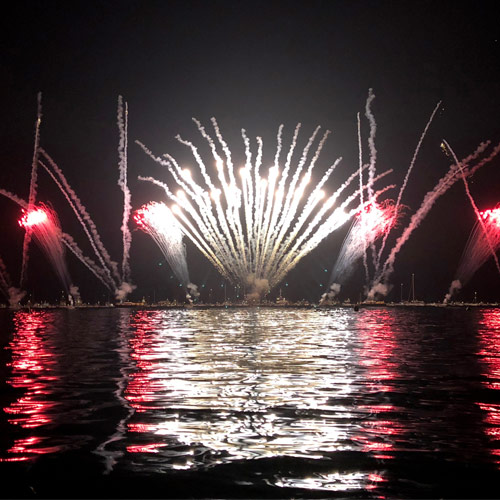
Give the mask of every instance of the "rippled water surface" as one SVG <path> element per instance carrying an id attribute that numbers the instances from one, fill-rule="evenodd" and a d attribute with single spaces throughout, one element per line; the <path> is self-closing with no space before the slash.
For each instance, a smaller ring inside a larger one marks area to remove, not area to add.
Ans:
<path id="1" fill-rule="evenodd" d="M 156 310 L 110 309 L 23 311 L 0 310 L 1 354 L 0 467 L 4 497 L 247 498 L 354 497 L 375 498 L 500 497 L 500 309 L 406 308 L 324 309 L 287 309 L 271 308 Z"/>

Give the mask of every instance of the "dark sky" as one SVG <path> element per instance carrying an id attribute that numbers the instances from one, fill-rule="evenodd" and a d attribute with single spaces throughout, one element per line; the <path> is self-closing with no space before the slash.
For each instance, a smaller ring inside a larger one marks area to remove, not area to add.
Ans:
<path id="1" fill-rule="evenodd" d="M 422 131 L 436 103 L 442 101 L 441 109 L 432 125 L 412 175 L 405 201 L 411 214 L 448 167 L 439 145 L 444 137 L 462 158 L 485 139 L 500 143 L 500 36 L 494 1 L 418 1 L 123 1 L 13 2 L 2 22 L 0 145 L 2 149 L 0 186 L 28 198 L 37 92 L 43 92 L 42 145 L 58 163 L 94 219 L 114 260 L 121 261 L 121 192 L 117 186 L 118 136 L 116 121 L 117 96 L 122 95 L 129 104 L 129 171 L 134 209 L 150 199 L 163 200 L 160 190 L 136 180 L 138 175 L 166 175 L 132 142 L 138 138 L 158 154 L 168 152 L 189 163 L 189 154 L 174 139 L 177 132 L 199 144 L 203 143 L 190 119 L 195 116 L 208 126 L 210 117 L 215 116 L 236 158 L 244 157 L 240 129 L 246 128 L 250 136 L 262 135 L 268 158 L 274 157 L 277 127 L 282 123 L 290 137 L 297 122 L 302 122 L 304 142 L 317 124 L 333 132 L 321 156 L 321 169 L 341 155 L 344 177 L 357 167 L 356 113 L 362 112 L 370 87 L 376 95 L 373 109 L 377 123 L 378 170 L 395 168 L 390 181 L 400 185 Z M 401 282 L 407 294 L 411 273 L 415 273 L 417 295 L 426 300 L 441 300 L 454 274 L 475 219 L 462 185 L 457 183 L 436 205 L 397 257 L 392 299 L 399 300 Z M 287 277 L 289 296 L 318 301 L 346 231 L 332 234 Z M 138 288 L 132 298 L 156 295 L 157 299 L 172 294 L 169 271 L 157 265 L 163 259 L 148 236 L 135 232 L 132 248 L 132 276 Z M 19 275 L 22 233 L 16 223 L 18 209 L 9 201 L 0 198 L 2 217 L 0 252 L 15 282 Z M 500 202 L 500 160 L 495 160 L 475 174 L 470 188 L 480 210 Z M 39 200 L 51 202 L 59 213 L 63 227 L 86 249 L 85 238 L 68 207 L 49 179 L 40 174 Z M 459 296 L 467 301 L 476 290 L 480 299 L 500 300 L 500 278 L 491 258 Z M 56 280 L 40 254 L 33 248 L 28 288 L 38 296 L 52 293 L 50 282 Z M 105 290 L 70 256 L 69 267 L 86 300 L 102 299 Z M 194 248 L 188 247 L 192 281 L 220 287 L 220 280 Z M 363 272 L 355 275 L 345 293 L 355 299 L 363 286 Z"/>

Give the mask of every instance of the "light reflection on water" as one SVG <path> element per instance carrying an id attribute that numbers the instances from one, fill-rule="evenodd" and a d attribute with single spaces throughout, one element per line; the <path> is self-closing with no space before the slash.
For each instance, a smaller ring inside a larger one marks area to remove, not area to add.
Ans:
<path id="1" fill-rule="evenodd" d="M 320 315 L 313 311 L 290 312 L 285 328 L 272 311 L 253 311 L 224 312 L 203 311 L 186 319 L 182 313 L 176 319 L 161 312 L 140 312 L 131 320 L 136 333 L 131 342 L 133 348 L 132 357 L 137 361 L 137 371 L 130 376 L 126 397 L 137 413 L 128 428 L 138 434 L 137 439 L 141 443 L 128 445 L 128 451 L 157 452 L 172 445 L 201 445 L 214 452 L 223 452 L 224 459 L 237 460 L 279 455 L 308 456 L 346 448 L 349 420 L 352 416 L 348 408 L 340 404 L 331 404 L 329 400 L 348 396 L 356 379 L 348 348 L 352 333 L 347 328 L 346 312 L 339 310 L 335 316 Z M 182 466 L 189 467 L 196 461 L 194 457 Z M 183 329 L 176 325 L 181 317 Z M 224 328 L 230 321 L 232 326 Z"/>
<path id="2" fill-rule="evenodd" d="M 479 350 L 478 355 L 484 368 L 482 384 L 490 391 L 500 391 L 500 310 L 483 312 L 480 318 L 479 325 Z M 485 432 L 489 437 L 491 442 L 491 453 L 495 458 L 495 462 L 500 470 L 500 402 L 498 397 L 494 401 L 481 401 L 477 403 L 484 412 Z"/>
<path id="3" fill-rule="evenodd" d="M 324 491 L 379 491 L 393 480 L 389 469 L 410 457 L 439 453 L 447 461 L 500 464 L 500 309 L 467 311 L 381 308 L 377 309 L 286 309 L 256 308 L 252 309 L 62 311 L 16 312 L 12 318 L 12 336 L 5 349 L 9 355 L 7 383 L 15 396 L 2 404 L 11 434 L 0 451 L 0 461 L 31 461 L 43 455 L 62 455 L 70 449 L 93 456 L 103 464 L 103 474 L 117 471 L 149 473 L 200 470 L 221 465 L 286 457 L 307 465 L 297 469 L 260 471 L 260 479 L 248 472 L 234 482 L 263 481 L 277 487 Z"/>
<path id="4" fill-rule="evenodd" d="M 24 390 L 22 396 L 4 408 L 4 412 L 9 415 L 8 422 L 26 429 L 33 429 L 33 434 L 15 439 L 14 443 L 8 450 L 8 457 L 2 459 L 8 461 L 20 461 L 29 459 L 33 455 L 58 451 L 56 446 L 42 446 L 46 438 L 37 434 L 35 429 L 50 424 L 52 420 L 50 414 L 56 409 L 57 403 L 51 399 L 51 384 L 58 379 L 54 374 L 56 361 L 45 341 L 51 326 L 51 318 L 42 312 L 32 314 L 21 312 L 14 317 L 15 328 L 14 337 L 11 343 L 12 360 L 9 364 L 12 371 L 12 375 L 9 380 L 12 387 Z"/>

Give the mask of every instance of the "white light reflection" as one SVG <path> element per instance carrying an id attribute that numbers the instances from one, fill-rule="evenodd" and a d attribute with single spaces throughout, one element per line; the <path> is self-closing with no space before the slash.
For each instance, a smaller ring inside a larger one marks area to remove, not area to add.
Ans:
<path id="1" fill-rule="evenodd" d="M 347 313 L 341 310 L 320 314 L 316 311 L 286 311 L 286 322 L 278 311 L 248 310 L 176 312 L 139 311 L 133 320 L 136 333 L 132 343 L 132 355 L 137 364 L 137 372 L 131 375 L 125 396 L 137 413 L 129 424 L 129 431 L 137 434 L 138 444 L 129 446 L 128 451 L 161 452 L 165 445 L 203 446 L 224 456 L 224 461 L 279 456 L 319 457 L 325 452 L 349 449 L 350 411 L 340 402 L 351 393 L 354 380 L 350 368 L 348 343 L 351 335 L 347 326 Z M 162 323 L 161 328 L 150 329 L 151 323 Z"/>
<path id="2" fill-rule="evenodd" d="M 299 488 L 314 490 L 335 491 L 347 491 L 358 490 L 362 488 L 366 490 L 371 490 L 376 489 L 379 483 L 388 481 L 384 477 L 378 474 L 363 472 L 337 472 L 328 474 L 316 474 L 312 477 L 302 479 L 292 478 L 281 478 L 276 484 L 277 486 Z"/>

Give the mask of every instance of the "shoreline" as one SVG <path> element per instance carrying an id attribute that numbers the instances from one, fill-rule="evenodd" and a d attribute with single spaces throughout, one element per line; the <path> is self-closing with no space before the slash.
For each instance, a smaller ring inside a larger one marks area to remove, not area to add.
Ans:
<path id="1" fill-rule="evenodd" d="M 324 310 L 340 308 L 358 309 L 367 308 L 439 308 L 443 309 L 500 308 L 500 303 L 496 302 L 492 303 L 480 302 L 475 303 L 463 302 L 451 302 L 447 304 L 434 302 L 426 303 L 422 301 L 408 302 L 397 302 L 367 301 L 358 303 L 331 303 L 327 304 L 307 303 L 264 303 L 256 304 L 234 303 L 216 303 L 212 304 L 204 303 L 189 304 L 169 303 L 155 303 L 151 304 L 139 302 L 135 303 L 130 302 L 114 304 L 83 304 L 73 306 L 61 304 L 54 305 L 45 303 L 41 304 L 23 305 L 14 308 L 4 305 L 0 306 L 0 309 L 11 310 L 41 310 L 64 309 L 72 310 L 93 309 L 112 309 L 116 308 L 141 309 L 151 309 L 155 310 L 168 309 L 186 309 L 190 310 L 225 309 L 258 309 L 262 308 L 283 309 L 317 309 Z"/>

